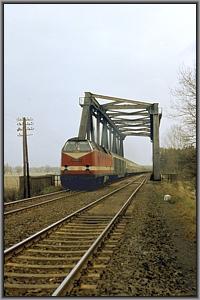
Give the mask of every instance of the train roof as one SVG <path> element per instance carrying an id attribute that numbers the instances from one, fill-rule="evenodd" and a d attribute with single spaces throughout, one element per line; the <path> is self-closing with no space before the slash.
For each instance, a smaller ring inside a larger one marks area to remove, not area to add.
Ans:
<path id="1" fill-rule="evenodd" d="M 67 140 L 68 141 L 87 141 L 89 140 L 77 137 L 74 137 Z"/>

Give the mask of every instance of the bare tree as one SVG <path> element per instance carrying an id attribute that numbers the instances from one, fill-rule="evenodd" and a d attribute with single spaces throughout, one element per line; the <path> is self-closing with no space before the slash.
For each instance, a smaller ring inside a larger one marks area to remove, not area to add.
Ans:
<path id="1" fill-rule="evenodd" d="M 172 107 L 172 112 L 171 117 L 175 117 L 180 119 L 180 125 L 181 131 L 180 132 L 182 135 L 185 142 L 185 146 L 196 145 L 196 68 L 191 68 L 183 66 L 179 71 L 178 84 L 177 88 L 171 90 L 171 93 L 174 98 L 173 99 Z"/>
<path id="2" fill-rule="evenodd" d="M 185 147 L 188 143 L 188 138 L 184 131 L 182 130 L 182 126 L 178 125 L 172 125 L 167 133 L 165 137 L 165 139 L 164 143 L 167 148 L 181 149 Z"/>

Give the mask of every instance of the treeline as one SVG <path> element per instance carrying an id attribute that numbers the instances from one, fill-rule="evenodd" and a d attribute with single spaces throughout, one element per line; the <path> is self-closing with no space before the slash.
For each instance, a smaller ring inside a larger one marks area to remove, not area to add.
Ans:
<path id="1" fill-rule="evenodd" d="M 165 148 L 161 148 L 161 173 L 176 173 L 180 179 L 189 181 L 195 185 L 196 183 L 197 164 L 196 151 L 196 66 L 192 67 L 186 67 L 183 65 L 180 69 L 178 75 L 178 83 L 175 88 L 171 89 L 171 94 L 172 98 L 171 109 L 168 114 L 168 117 L 172 118 L 174 123 L 166 135 Z"/>
<path id="2" fill-rule="evenodd" d="M 189 179 L 193 181 L 195 181 L 196 177 L 196 148 L 192 146 L 180 149 L 170 148 L 161 148 L 160 155 L 161 173 L 174 173 L 178 174 L 180 178 L 185 179 Z"/>
<path id="3" fill-rule="evenodd" d="M 38 167 L 31 167 L 30 170 L 30 175 L 33 174 L 59 174 L 60 172 L 60 168 L 58 167 L 52 167 L 48 165 L 44 166 Z M 10 166 L 8 163 L 4 165 L 4 175 L 12 175 L 17 174 L 19 176 L 23 174 L 23 170 L 22 166 L 14 166 L 16 167 Z"/>

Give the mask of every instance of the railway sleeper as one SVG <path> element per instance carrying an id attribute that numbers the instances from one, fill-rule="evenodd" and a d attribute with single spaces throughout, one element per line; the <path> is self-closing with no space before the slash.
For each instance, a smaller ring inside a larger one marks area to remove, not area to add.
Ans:
<path id="1" fill-rule="evenodd" d="M 55 284 L 59 285 L 61 281 L 65 278 L 66 274 L 65 274 L 61 276 L 57 276 L 54 274 L 55 276 L 43 276 L 49 274 L 41 274 L 40 276 L 36 277 L 38 276 L 34 276 L 39 274 L 35 274 L 31 273 L 33 274 L 25 274 L 25 276 L 21 277 L 19 276 L 14 278 L 9 276 L 9 277 L 6 282 L 5 287 L 6 289 L 7 284 L 13 285 L 17 284 L 19 287 L 20 289 L 20 284 L 24 289 L 24 285 L 30 285 L 34 284 L 35 288 L 36 289 L 37 289 L 37 285 L 44 284 L 48 285 L 49 284 Z M 27 277 L 26 275 L 31 275 L 31 277 Z M 10 288 L 12 288 L 11 285 Z M 51 273 L 50 275 L 52 275 Z"/>
<path id="2" fill-rule="evenodd" d="M 28 273 L 29 272 L 33 269 L 37 269 L 38 271 L 43 270 L 51 271 L 51 269 L 56 269 L 60 270 L 61 269 L 68 270 L 74 267 L 74 264 L 55 264 L 42 264 L 20 263 L 15 263 L 9 262 L 7 265 L 6 269 L 10 269 L 9 268 L 13 270 L 16 269 L 23 269 L 26 273 L 26 269 Z"/>
<path id="3" fill-rule="evenodd" d="M 54 265 L 55 267 L 58 265 L 65 264 L 71 264 L 78 261 L 81 257 L 82 256 L 75 256 L 68 258 L 70 257 L 56 258 L 50 259 L 46 257 L 29 257 L 23 256 L 25 257 L 20 257 L 14 260 L 16 261 L 12 262 L 9 263 L 24 264 L 24 266 L 29 265 L 27 264 L 32 264 L 36 265 L 37 263 L 38 267 L 39 267 L 43 265 Z M 6 266 L 10 266 L 9 264 Z"/>
<path id="4" fill-rule="evenodd" d="M 62 240 L 59 236 L 59 239 L 43 239 L 42 241 L 43 243 L 58 244 L 67 245 L 71 245 L 71 241 L 66 240 L 62 238 Z M 76 240 L 78 241 L 74 240 L 73 243 L 73 245 L 78 244 L 84 244 L 82 243 L 86 244 L 86 241 L 85 243 L 83 239 L 83 241 L 81 240 L 82 241 Z"/>
<path id="5" fill-rule="evenodd" d="M 15 278 L 19 277 L 24 278 L 52 278 L 57 277 L 62 278 L 66 276 L 66 273 L 48 273 L 50 274 L 44 273 L 23 273 L 9 272 L 5 272 L 4 274 L 5 278 L 9 277 L 13 277 Z"/>
<path id="6" fill-rule="evenodd" d="M 74 288 L 66 295 L 75 296 L 95 296 L 95 293 L 97 289 L 98 283 L 104 270 L 105 270 L 108 263 L 109 262 L 115 247 L 117 245 L 121 238 L 122 232 L 122 228 L 124 229 L 126 223 L 124 223 L 123 226 L 120 226 L 120 233 L 115 231 L 119 231 L 118 226 L 117 226 L 116 230 L 111 233 L 110 234 L 108 238 L 97 251 L 97 252 L 93 257 L 93 261 L 90 260 L 87 265 L 87 267 L 82 274 L 80 278 L 74 286 Z"/>
<path id="7" fill-rule="evenodd" d="M 66 227 L 59 231 L 67 232 L 65 231 L 70 230 L 71 234 L 77 234 L 82 233 L 86 234 L 91 232 L 99 234 L 97 233 L 100 233 L 105 226 L 101 226 L 101 227 L 96 228 L 90 227 L 92 228 L 72 228 L 74 227 L 70 228 Z"/>
<path id="8" fill-rule="evenodd" d="M 70 245 L 72 246 L 68 245 L 60 245 L 44 244 L 39 244 L 35 246 L 35 249 L 39 247 L 40 248 L 45 248 L 47 250 L 48 248 L 53 249 L 51 248 L 55 248 L 59 250 L 60 249 L 70 249 L 81 248 L 86 249 L 90 246 L 89 242 L 88 244 L 84 244 Z"/>
<path id="9" fill-rule="evenodd" d="M 35 290 L 39 289 L 43 289 L 41 290 L 49 289 L 53 289 L 57 288 L 58 284 L 45 284 L 47 283 L 43 284 L 15 284 L 5 283 L 5 285 L 4 285 L 6 289 L 23 289 L 21 290 L 26 289 L 24 290 L 30 289 L 34 289 L 36 293 L 37 292 L 39 292 Z"/>
<path id="10" fill-rule="evenodd" d="M 65 251 L 61 250 L 49 250 L 33 249 L 27 249 L 28 252 L 33 253 L 39 253 L 54 254 L 56 255 L 57 254 L 71 255 L 78 254 L 82 255 L 86 252 L 83 250 L 69 250 Z"/>
<path id="11" fill-rule="evenodd" d="M 65 258 L 67 257 L 50 257 L 34 256 L 19 256 L 15 261 L 21 260 L 20 261 L 26 260 L 25 261 L 29 260 L 34 261 L 43 261 L 45 264 L 45 261 L 56 262 L 60 262 L 65 261 L 65 262 L 70 260 L 71 261 L 76 261 L 80 259 L 81 257 L 82 256 L 78 256 L 74 257 L 76 256 Z"/>
<path id="12" fill-rule="evenodd" d="M 58 234 L 65 235 L 66 237 L 70 236 L 69 237 L 74 239 L 75 237 L 77 240 L 77 235 L 79 239 L 81 237 L 83 236 L 85 239 L 85 237 L 88 238 L 94 238 L 92 237 L 98 235 L 96 234 L 103 232 L 99 230 L 98 232 L 92 232 L 91 230 L 87 232 L 70 232 L 65 230 L 61 230 L 55 233 Z"/>
<path id="13" fill-rule="evenodd" d="M 65 240 L 68 239 L 69 241 L 74 240 L 78 239 L 77 238 L 77 237 L 70 236 L 70 232 L 69 234 L 64 234 L 60 233 L 59 235 L 57 234 L 54 235 L 54 233 L 51 237 L 51 238 L 55 238 L 55 239 L 59 237 L 60 240 L 60 238 Z M 87 236 L 88 237 L 82 236 L 84 237 L 79 237 L 79 239 L 85 240 L 89 240 L 94 239 L 94 236 L 89 236 L 91 237 Z"/>

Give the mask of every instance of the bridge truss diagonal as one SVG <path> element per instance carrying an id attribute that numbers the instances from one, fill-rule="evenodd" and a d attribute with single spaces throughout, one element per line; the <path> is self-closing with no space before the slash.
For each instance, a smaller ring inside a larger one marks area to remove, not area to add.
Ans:
<path id="1" fill-rule="evenodd" d="M 160 180 L 160 169 L 159 146 L 159 128 L 160 120 L 162 115 L 159 111 L 158 107 L 158 103 L 151 103 L 103 95 L 95 94 L 89 92 L 85 92 L 85 97 L 80 97 L 80 104 L 82 108 L 82 114 L 79 131 L 79 138 L 82 139 L 86 138 L 94 142 L 108 150 L 121 156 L 124 156 L 123 143 L 124 139 L 128 136 L 145 136 L 151 139 L 153 146 L 153 176 L 155 180 Z"/>

